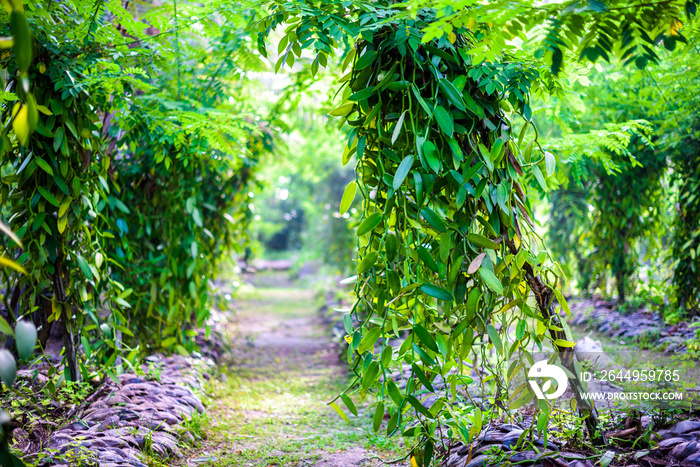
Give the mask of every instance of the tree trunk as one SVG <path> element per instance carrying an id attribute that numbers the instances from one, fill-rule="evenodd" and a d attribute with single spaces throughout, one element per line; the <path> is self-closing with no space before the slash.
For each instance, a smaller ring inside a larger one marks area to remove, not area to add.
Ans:
<path id="1" fill-rule="evenodd" d="M 616 273 L 616 281 L 618 296 L 618 304 L 623 304 L 626 302 L 625 285 L 625 280 L 624 273 Z"/>
<path id="2" fill-rule="evenodd" d="M 58 301 L 63 308 L 64 316 L 63 322 L 64 326 L 64 332 L 63 336 L 65 353 L 64 358 L 69 371 L 71 381 L 79 382 L 81 377 L 77 360 L 77 351 L 74 332 L 75 324 L 75 320 L 70 306 L 67 302 L 62 277 L 62 264 L 57 262 L 54 266 L 55 270 L 54 279 L 54 299 Z"/>

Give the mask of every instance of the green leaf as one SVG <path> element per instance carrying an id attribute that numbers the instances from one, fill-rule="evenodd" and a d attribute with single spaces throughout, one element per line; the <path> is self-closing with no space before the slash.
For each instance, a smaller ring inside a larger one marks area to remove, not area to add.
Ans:
<path id="1" fill-rule="evenodd" d="M 546 182 L 540 169 L 537 165 L 532 165 L 532 170 L 535 177 L 538 182 L 542 188 L 545 192 L 548 190 Z"/>
<path id="2" fill-rule="evenodd" d="M 48 163 L 39 157 L 35 157 L 35 161 L 40 168 L 45 172 L 52 176 L 54 175 L 54 173 L 52 169 Z"/>
<path id="3" fill-rule="evenodd" d="M 523 390 L 523 394 L 517 399 L 511 403 L 509 408 L 512 410 L 516 410 L 522 407 L 531 401 L 535 398 L 535 394 L 527 387 Z"/>
<path id="4" fill-rule="evenodd" d="M 442 107 L 437 105 L 434 112 L 438 125 L 443 133 L 445 133 L 451 139 L 454 131 L 454 123 L 453 119 L 451 115 L 447 110 Z"/>
<path id="5" fill-rule="evenodd" d="M 391 142 L 392 146 L 395 143 L 399 136 L 402 128 L 405 117 L 407 111 L 404 111 L 400 116 L 397 122 L 393 132 L 392 135 Z"/>
<path id="6" fill-rule="evenodd" d="M 75 257 L 79 267 L 88 280 L 92 280 L 92 272 L 87 262 L 84 257 L 80 255 L 76 255 Z"/>
<path id="7" fill-rule="evenodd" d="M 611 464 L 615 457 L 615 451 L 606 451 L 604 455 L 600 458 L 599 463 L 600 467 L 607 467 Z"/>
<path id="8" fill-rule="evenodd" d="M 353 94 L 349 97 L 349 100 L 354 101 L 360 101 L 365 100 L 373 95 L 375 91 L 375 87 L 374 86 L 370 86 L 366 88 Z"/>
<path id="9" fill-rule="evenodd" d="M 343 420 L 347 423 L 349 423 L 349 420 L 342 410 L 335 402 L 331 402 L 329 405 L 334 409 Z"/>
<path id="10" fill-rule="evenodd" d="M 341 397 L 342 400 L 346 406 L 350 411 L 353 415 L 358 416 L 358 412 L 356 407 L 351 398 L 346 394 L 342 394 Z"/>
<path id="11" fill-rule="evenodd" d="M 545 159 L 546 171 L 549 177 L 550 177 L 554 174 L 556 167 L 556 162 L 555 158 L 552 153 L 551 153 L 547 151 L 546 150 L 544 155 Z"/>
<path id="12" fill-rule="evenodd" d="M 467 241 L 475 245 L 490 249 L 496 250 L 500 249 L 499 244 L 482 235 L 474 233 L 472 233 L 467 236 Z"/>
<path id="13" fill-rule="evenodd" d="M 0 266 L 3 267 L 8 267 L 14 269 L 19 272 L 23 274 L 27 274 L 27 272 L 21 265 L 14 261 L 10 259 L 3 256 L 0 256 Z"/>
<path id="14" fill-rule="evenodd" d="M 418 378 L 425 388 L 432 392 L 436 392 L 432 385 L 430 381 L 426 375 L 420 367 L 414 363 L 412 365 L 412 369 L 414 373 Z"/>
<path id="15" fill-rule="evenodd" d="M 370 252 L 361 260 L 356 269 L 357 274 L 362 274 L 366 272 L 373 267 L 377 260 L 378 256 L 378 252 Z"/>
<path id="16" fill-rule="evenodd" d="M 356 194 L 357 188 L 357 184 L 355 181 L 351 181 L 347 186 L 343 193 L 342 198 L 340 204 L 340 213 L 341 215 L 345 214 L 353 202 Z"/>
<path id="17" fill-rule="evenodd" d="M 503 348 L 502 342 L 498 333 L 493 325 L 489 324 L 486 327 L 487 332 L 492 342 L 497 350 L 499 354 L 502 354 Z"/>
<path id="18" fill-rule="evenodd" d="M 362 383 L 362 387 L 365 389 L 369 388 L 374 382 L 378 374 L 379 370 L 379 366 L 376 361 L 372 361 L 369 365 L 363 376 Z"/>
<path id="19" fill-rule="evenodd" d="M 441 164 L 437 154 L 436 146 L 430 141 L 425 141 L 422 146 L 422 151 L 425 158 L 429 166 L 435 173 L 439 173 L 441 168 Z"/>
<path id="20" fill-rule="evenodd" d="M 431 270 L 436 273 L 439 272 L 437 264 L 428 250 L 424 246 L 419 246 L 417 249 L 418 255 L 421 261 Z"/>
<path id="21" fill-rule="evenodd" d="M 504 139 L 498 138 L 494 143 L 490 152 L 490 159 L 494 164 L 498 163 L 503 156 L 505 152 L 504 147 Z"/>
<path id="22" fill-rule="evenodd" d="M 20 360 L 27 358 L 33 354 L 37 336 L 36 331 L 36 326 L 28 321 L 21 318 L 15 325 L 15 345 L 17 348 L 17 355 L 19 355 Z"/>
<path id="23" fill-rule="evenodd" d="M 415 324 L 413 328 L 414 333 L 426 347 L 435 352 L 439 352 L 438 346 L 435 341 L 426 328 L 419 324 Z"/>
<path id="24" fill-rule="evenodd" d="M 557 339 L 553 342 L 555 346 L 560 347 L 566 347 L 564 348 L 574 347 L 576 344 L 572 342 L 562 339 Z"/>
<path id="25" fill-rule="evenodd" d="M 404 158 L 400 164 L 394 176 L 392 185 L 395 191 L 399 189 L 412 167 L 414 160 L 413 156 L 409 155 Z"/>
<path id="26" fill-rule="evenodd" d="M 64 137 L 65 129 L 61 126 L 54 132 L 53 147 L 54 151 L 58 151 L 62 144 Z"/>
<path id="27" fill-rule="evenodd" d="M 14 43 L 15 60 L 19 69 L 22 73 L 26 73 L 31 65 L 32 57 L 32 38 L 26 16 L 20 9 L 16 8 L 11 12 L 10 24 Z"/>
<path id="28" fill-rule="evenodd" d="M 373 429 L 375 433 L 378 432 L 385 413 L 384 408 L 384 403 L 380 401 L 377 405 L 373 418 Z"/>
<path id="29" fill-rule="evenodd" d="M 15 360 L 11 353 L 6 349 L 0 349 L 0 378 L 5 384 L 8 388 L 12 387 L 16 377 L 17 367 Z"/>
<path id="30" fill-rule="evenodd" d="M 490 153 L 484 144 L 480 143 L 478 145 L 479 151 L 483 159 L 483 160 L 490 172 L 493 172 L 494 168 L 493 162 L 492 162 Z"/>
<path id="31" fill-rule="evenodd" d="M 441 233 L 446 231 L 446 227 L 444 223 L 440 217 L 433 211 L 430 208 L 426 207 L 421 210 L 421 213 L 428 223 L 436 230 Z"/>
<path id="32" fill-rule="evenodd" d="M 397 406 L 401 406 L 403 400 L 403 396 L 401 392 L 396 385 L 393 380 L 389 379 L 387 382 L 387 388 L 389 395 L 392 400 Z"/>
<path id="33" fill-rule="evenodd" d="M 414 95 L 423 109 L 429 117 L 432 117 L 432 113 L 430 108 L 420 94 L 419 90 L 418 89 L 415 85 L 416 84 L 411 84 L 411 90 Z"/>
<path id="34" fill-rule="evenodd" d="M 56 207 L 59 207 L 59 203 L 57 200 L 46 188 L 40 186 L 39 185 L 38 190 L 42 197 L 44 197 L 48 202 Z"/>
<path id="35" fill-rule="evenodd" d="M 201 214 L 198 208 L 194 208 L 192 214 L 192 218 L 195 223 L 199 228 L 203 227 L 203 221 L 201 215 Z"/>
<path id="36" fill-rule="evenodd" d="M 330 116 L 343 117 L 349 115 L 353 109 L 355 104 L 352 102 L 344 102 L 332 110 L 327 114 Z"/>
<path id="37" fill-rule="evenodd" d="M 427 283 L 423 283 L 420 287 L 422 291 L 428 295 L 443 301 L 450 301 L 455 300 L 451 293 L 444 289 L 440 287 Z"/>
<path id="38" fill-rule="evenodd" d="M 161 342 L 161 346 L 164 348 L 167 348 L 173 346 L 177 341 L 178 340 L 174 337 L 168 337 Z"/>
<path id="39" fill-rule="evenodd" d="M 503 295 L 504 290 L 502 284 L 490 269 L 483 267 L 485 268 L 480 268 L 478 272 L 488 287 L 500 295 Z"/>
<path id="40" fill-rule="evenodd" d="M 429 412 L 418 400 L 415 396 L 411 395 L 406 395 L 406 399 L 412 407 L 413 406 L 416 411 L 428 418 L 433 419 L 435 418 L 434 415 Z"/>
<path id="41" fill-rule="evenodd" d="M 377 56 L 376 51 L 372 50 L 368 50 L 357 60 L 354 67 L 356 71 L 360 71 L 373 63 Z"/>
<path id="42" fill-rule="evenodd" d="M 356 351 L 361 354 L 374 347 L 374 345 L 379 338 L 383 330 L 379 327 L 375 327 L 370 329 L 361 340 L 359 345 Z"/>
<path id="43" fill-rule="evenodd" d="M 21 248 L 23 248 L 23 245 L 21 241 L 17 235 L 5 224 L 1 222 L 0 223 L 0 232 L 4 233 L 8 236 Z"/>
<path id="44" fill-rule="evenodd" d="M 450 102 L 458 109 L 462 111 L 466 110 L 465 104 L 461 94 L 454 86 L 449 80 L 443 78 L 438 81 L 439 86 L 440 86 Z"/>
<path id="45" fill-rule="evenodd" d="M 381 223 L 382 219 L 382 212 L 375 212 L 367 217 L 363 222 L 358 226 L 356 234 L 358 237 L 363 235 L 371 231 L 377 227 Z"/>
<path id="46" fill-rule="evenodd" d="M 463 161 L 464 156 L 460 146 L 457 140 L 453 138 L 451 138 L 448 142 L 448 144 L 454 156 L 459 162 Z M 469 180 L 464 180 L 465 182 Z"/>
<path id="47" fill-rule="evenodd" d="M 4 317 L 0 316 L 0 333 L 11 336 L 14 335 L 13 331 L 11 327 Z"/>

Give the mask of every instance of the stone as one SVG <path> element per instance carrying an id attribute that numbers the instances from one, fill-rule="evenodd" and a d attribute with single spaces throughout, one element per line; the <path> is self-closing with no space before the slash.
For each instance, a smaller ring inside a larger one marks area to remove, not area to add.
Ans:
<path id="1" fill-rule="evenodd" d="M 693 441 L 688 441 L 690 442 L 680 443 L 674 446 L 669 455 L 679 460 L 683 460 L 691 455 L 697 451 L 697 442 Z"/>
<path id="2" fill-rule="evenodd" d="M 512 464 L 523 465 L 529 465 L 535 463 L 536 459 L 538 458 L 538 454 L 534 452 L 530 451 L 523 451 L 521 452 L 517 452 L 510 456 L 509 460 Z"/>
<path id="3" fill-rule="evenodd" d="M 497 431 L 490 431 L 485 434 L 483 438 L 483 442 L 489 444 L 498 444 L 502 443 L 506 435 L 502 433 Z"/>
<path id="4" fill-rule="evenodd" d="M 481 467 L 487 461 L 488 457 L 488 456 L 484 455 L 481 455 L 474 457 L 470 462 L 464 465 L 464 467 Z"/>
<path id="5" fill-rule="evenodd" d="M 680 465 L 683 467 L 700 467 L 700 453 L 695 453 L 681 461 Z"/>
<path id="6" fill-rule="evenodd" d="M 677 434 L 681 434 L 695 430 L 700 429 L 700 421 L 685 420 L 676 424 L 671 430 L 673 432 Z"/>

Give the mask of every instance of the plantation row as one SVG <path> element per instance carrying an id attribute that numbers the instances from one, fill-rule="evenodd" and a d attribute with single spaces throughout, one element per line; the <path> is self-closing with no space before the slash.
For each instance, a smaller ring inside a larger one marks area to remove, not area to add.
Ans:
<path id="1" fill-rule="evenodd" d="M 157 24 L 167 30 L 169 17 L 147 15 L 150 29 L 133 13 L 99 3 L 69 1 L 46 12 L 41 4 L 22 5 L 16 1 L 2 35 L 14 37 L 1 60 L 5 73 L 2 119 L 6 121 L 1 166 L 2 217 L 17 238 L 2 236 L 3 261 L 13 260 L 3 271 L 0 288 L 7 320 L 1 320 L 6 333 L 20 317 L 37 325 L 39 348 L 44 348 L 52 327 L 60 326 L 64 337 L 65 376 L 71 380 L 90 379 L 106 371 L 113 376 L 117 360 L 133 366 L 142 353 L 163 350 L 185 353 L 195 350 L 193 337 L 206 320 L 211 306 L 210 285 L 222 260 L 232 251 L 244 251 L 250 218 L 249 199 L 258 159 L 272 142 L 263 122 L 245 114 L 245 104 L 230 101 L 221 91 L 225 85 L 230 96 L 242 91 L 245 82 L 233 87 L 225 81 L 233 66 L 233 59 L 247 51 L 236 14 L 214 35 L 217 23 L 209 20 L 206 32 L 215 39 L 204 48 L 183 43 L 155 42 Z M 222 54 L 232 61 L 209 63 Z M 134 31 L 142 40 L 133 40 L 126 31 Z"/>

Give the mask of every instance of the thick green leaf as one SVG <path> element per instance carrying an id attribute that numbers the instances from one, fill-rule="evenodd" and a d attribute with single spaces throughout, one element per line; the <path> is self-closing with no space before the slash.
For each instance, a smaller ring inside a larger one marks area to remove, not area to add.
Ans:
<path id="1" fill-rule="evenodd" d="M 462 111 L 466 110 L 465 104 L 461 94 L 454 86 L 449 80 L 443 78 L 438 81 L 439 86 L 440 86 L 450 102 L 458 109 Z"/>
<path id="2" fill-rule="evenodd" d="M 374 382 L 378 374 L 379 370 L 379 366 L 376 361 L 372 361 L 369 365 L 363 376 L 362 383 L 362 387 L 365 389 L 369 388 Z"/>
<path id="3" fill-rule="evenodd" d="M 412 365 L 412 369 L 414 373 L 418 378 L 425 388 L 432 392 L 436 392 L 432 385 L 430 381 L 426 375 L 420 367 L 414 363 Z"/>
<path id="4" fill-rule="evenodd" d="M 344 102 L 332 110 L 327 114 L 330 116 L 339 117 L 343 117 L 349 115 L 352 111 L 355 105 L 353 102 Z"/>
<path id="5" fill-rule="evenodd" d="M 37 157 L 34 159 L 38 166 L 45 172 L 52 176 L 54 175 L 53 169 L 52 169 L 48 163 L 39 157 Z"/>
<path id="6" fill-rule="evenodd" d="M 479 269 L 478 273 L 482 278 L 489 288 L 500 295 L 503 295 L 504 290 L 502 284 L 492 271 L 485 267 Z"/>
<path id="7" fill-rule="evenodd" d="M 498 353 L 502 354 L 503 350 L 503 347 L 501 339 L 493 325 L 489 324 L 486 327 L 487 332 L 491 340 L 498 352 Z"/>
<path id="8" fill-rule="evenodd" d="M 392 379 L 387 380 L 387 389 L 390 397 L 395 404 L 399 407 L 403 402 L 403 396 L 401 392 L 396 385 Z"/>
<path id="9" fill-rule="evenodd" d="M 415 396 L 411 395 L 406 395 L 406 399 L 412 407 L 413 406 L 416 411 L 428 418 L 433 419 L 435 418 L 433 414 L 429 412 L 427 408 L 421 404 L 419 400 Z"/>
<path id="10" fill-rule="evenodd" d="M 356 71 L 362 70 L 367 67 L 373 63 L 377 56 L 376 51 L 372 50 L 368 50 L 357 60 L 354 67 Z"/>
<path id="11" fill-rule="evenodd" d="M 22 73 L 26 73 L 29 69 L 32 59 L 32 38 L 26 16 L 20 9 L 16 8 L 11 12 L 10 23 L 14 44 L 15 60 L 19 69 Z"/>
<path id="12" fill-rule="evenodd" d="M 426 328 L 419 324 L 415 324 L 413 328 L 413 332 L 417 335 L 421 342 L 432 351 L 437 352 L 439 351 L 438 347 L 435 341 Z"/>
<path id="13" fill-rule="evenodd" d="M 548 190 L 546 182 L 542 173 L 540 169 L 537 165 L 532 165 L 532 170 L 535 177 L 538 182 L 544 191 Z"/>
<path id="14" fill-rule="evenodd" d="M 357 184 L 355 181 L 351 181 L 347 186 L 343 194 L 340 204 L 340 215 L 345 214 L 353 202 L 356 194 L 357 188 Z"/>
<path id="15" fill-rule="evenodd" d="M 342 410 L 336 403 L 333 402 L 329 404 L 338 414 L 346 423 L 349 423 L 349 420 Z"/>
<path id="16" fill-rule="evenodd" d="M 384 403 L 380 401 L 377 405 L 373 418 L 373 429 L 375 433 L 379 431 L 384 415 L 385 411 L 384 410 Z"/>
<path id="17" fill-rule="evenodd" d="M 365 100 L 373 95 L 375 91 L 375 87 L 374 86 L 370 86 L 360 91 L 353 94 L 349 97 L 349 100 L 354 101 L 360 101 Z"/>
<path id="18" fill-rule="evenodd" d="M 24 319 L 17 321 L 15 328 L 15 336 L 17 352 L 20 359 L 25 359 L 32 355 L 37 339 L 37 331 L 34 324 Z"/>
<path id="19" fill-rule="evenodd" d="M 441 168 L 441 164 L 439 159 L 435 145 L 430 141 L 424 141 L 422 148 L 423 155 L 428 165 L 435 173 L 439 173 Z"/>
<path id="20" fill-rule="evenodd" d="M 375 212 L 367 217 L 358 227 L 356 233 L 358 237 L 363 235 L 371 231 L 377 227 L 381 223 L 382 219 L 382 212 Z"/>
<path id="21" fill-rule="evenodd" d="M 38 189 L 39 192 L 44 199 L 56 207 L 59 207 L 59 203 L 57 200 L 46 188 L 39 186 Z"/>
<path id="22" fill-rule="evenodd" d="M 437 274 L 439 272 L 437 264 L 428 250 L 424 246 L 419 246 L 417 249 L 418 255 L 421 261 L 430 269 Z"/>
<path id="23" fill-rule="evenodd" d="M 382 332 L 381 327 L 376 327 L 369 330 L 363 337 L 357 349 L 357 351 L 361 354 L 374 347 L 374 345 L 379 338 Z"/>
<path id="24" fill-rule="evenodd" d="M 421 213 L 428 223 L 436 230 L 441 233 L 446 231 L 446 227 L 444 223 L 440 217 L 433 211 L 430 208 L 426 207 L 421 210 Z"/>
<path id="25" fill-rule="evenodd" d="M 391 143 L 393 145 L 399 137 L 407 111 L 404 111 L 400 116 L 397 122 L 393 132 L 392 134 Z"/>
<path id="26" fill-rule="evenodd" d="M 409 155 L 404 158 L 398 168 L 394 176 L 392 185 L 395 191 L 399 189 L 412 167 L 414 160 L 413 156 Z"/>
<path id="27" fill-rule="evenodd" d="M 497 243 L 482 235 L 474 233 L 472 233 L 467 236 L 467 241 L 475 245 L 490 249 L 497 250 L 500 248 Z"/>
<path id="28" fill-rule="evenodd" d="M 444 289 L 440 287 L 426 283 L 421 284 L 421 290 L 428 295 L 429 295 L 440 300 L 446 301 L 450 301 L 455 300 L 451 293 Z"/>
<path id="29" fill-rule="evenodd" d="M 342 400 L 346 406 L 350 411 L 353 415 L 358 416 L 358 412 L 356 407 L 352 400 L 347 394 L 342 394 L 341 397 Z"/>
<path id="30" fill-rule="evenodd" d="M 83 256 L 79 255 L 75 257 L 79 267 L 88 280 L 92 280 L 92 272 L 87 262 Z"/>
<path id="31" fill-rule="evenodd" d="M 546 169 L 547 174 L 550 178 L 554 173 L 556 168 L 556 162 L 555 158 L 551 152 L 545 151 L 545 156 L 544 154 L 545 159 Z"/>
<path id="32" fill-rule="evenodd" d="M 451 115 L 447 110 L 442 107 L 438 105 L 435 109 L 434 114 L 438 124 L 442 132 L 446 134 L 451 139 L 454 131 L 454 123 L 453 119 Z"/>
<path id="33" fill-rule="evenodd" d="M 361 260 L 356 269 L 357 274 L 362 274 L 366 272 L 372 268 L 376 262 L 378 257 L 378 252 L 370 252 Z"/>

